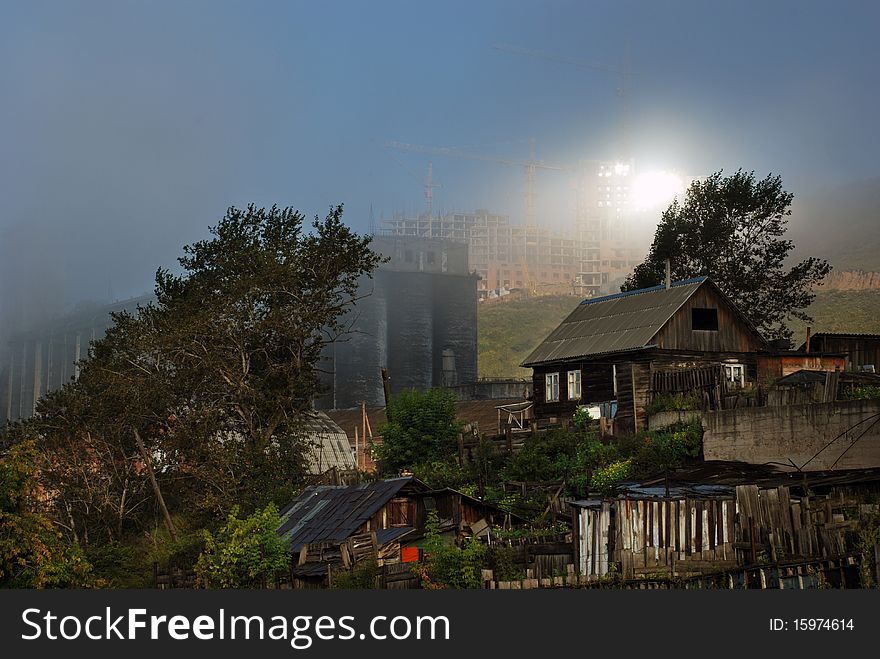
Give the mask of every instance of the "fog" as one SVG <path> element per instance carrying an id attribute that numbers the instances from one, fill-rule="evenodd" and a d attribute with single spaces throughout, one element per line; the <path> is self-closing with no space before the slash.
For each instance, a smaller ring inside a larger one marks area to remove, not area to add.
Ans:
<path id="1" fill-rule="evenodd" d="M 423 181 L 429 161 L 433 162 L 435 212 L 484 208 L 524 221 L 524 173 L 520 166 L 388 150 L 381 145 L 392 140 L 436 147 L 457 147 L 501 159 L 526 160 L 533 137 L 538 158 L 560 163 L 619 158 L 625 141 L 638 165 L 696 176 L 740 167 L 779 174 L 799 200 L 820 189 L 834 191 L 877 176 L 878 41 L 874 38 L 880 7 L 871 3 L 788 3 L 740 2 L 724 7 L 704 2 L 447 2 L 436 4 L 393 2 L 12 2 L 0 4 L 0 328 L 0 342 L 12 331 L 65 311 L 78 302 L 124 298 L 150 291 L 155 268 L 173 266 L 182 245 L 204 237 L 230 204 L 292 205 L 311 216 L 343 202 L 347 221 L 366 232 L 371 206 L 376 217 L 424 211 Z M 543 224 L 569 230 L 574 219 L 575 185 L 572 173 L 540 170 L 537 179 L 537 212 Z M 501 43 L 608 67 L 629 66 L 627 135 L 622 139 L 619 77 L 603 70 L 495 49 Z"/>

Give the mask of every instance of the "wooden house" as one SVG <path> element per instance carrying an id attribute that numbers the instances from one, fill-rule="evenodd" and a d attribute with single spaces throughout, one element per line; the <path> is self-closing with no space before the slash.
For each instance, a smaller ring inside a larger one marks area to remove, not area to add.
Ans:
<path id="1" fill-rule="evenodd" d="M 521 364 L 533 369 L 534 414 L 537 418 L 570 417 L 579 406 L 600 406 L 614 416 L 617 433 L 645 428 L 645 407 L 656 391 L 705 391 L 710 392 L 752 386 L 757 374 L 757 353 L 768 345 L 753 325 L 709 279 L 702 277 L 659 286 L 584 300 Z"/>
<path id="2" fill-rule="evenodd" d="M 380 567 L 417 559 L 418 554 L 417 543 L 424 535 L 428 514 L 432 511 L 437 512 L 440 533 L 482 536 L 494 526 L 520 526 L 524 520 L 503 510 L 450 488 L 433 490 L 414 477 L 402 477 L 375 482 L 344 486 L 317 485 L 307 488 L 281 512 L 282 523 L 276 532 L 288 541 L 292 552 L 291 581 L 296 587 L 319 586 L 326 584 L 331 569 L 350 568 L 365 560 L 375 560 Z"/>

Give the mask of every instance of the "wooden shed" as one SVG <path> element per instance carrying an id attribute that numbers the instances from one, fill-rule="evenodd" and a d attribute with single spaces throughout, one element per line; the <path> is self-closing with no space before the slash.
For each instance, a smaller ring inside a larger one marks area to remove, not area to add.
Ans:
<path id="1" fill-rule="evenodd" d="M 637 430 L 645 426 L 645 407 L 659 383 L 669 382 L 673 392 L 677 382 L 698 388 L 744 388 L 752 385 L 757 375 L 757 353 L 768 345 L 753 325 L 709 279 L 702 277 L 644 289 L 584 300 L 532 353 L 521 365 L 533 368 L 533 389 L 536 418 L 571 416 L 579 406 L 614 403 L 617 432 Z M 690 371 L 688 378 L 675 376 Z"/>

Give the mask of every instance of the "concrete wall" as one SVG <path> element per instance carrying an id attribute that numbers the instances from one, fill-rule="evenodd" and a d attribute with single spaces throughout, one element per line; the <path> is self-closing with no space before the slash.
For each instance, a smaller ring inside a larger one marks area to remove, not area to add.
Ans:
<path id="1" fill-rule="evenodd" d="M 756 464 L 775 463 L 781 469 L 795 470 L 790 461 L 807 471 L 880 467 L 880 400 L 865 400 L 776 407 L 758 407 L 704 413 L 703 418 L 704 435 L 703 450 L 705 459 L 740 461 Z"/>
<path id="2" fill-rule="evenodd" d="M 654 413 L 648 417 L 648 428 L 651 430 L 658 430 L 680 423 L 688 423 L 701 417 L 702 412 L 697 410 L 690 410 L 686 411 L 667 411 Z"/>

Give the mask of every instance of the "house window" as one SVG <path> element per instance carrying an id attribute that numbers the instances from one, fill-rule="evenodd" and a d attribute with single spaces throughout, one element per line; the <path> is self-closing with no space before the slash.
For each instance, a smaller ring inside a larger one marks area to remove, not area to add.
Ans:
<path id="1" fill-rule="evenodd" d="M 718 310 L 714 308 L 692 308 L 692 329 L 702 331 L 718 331 Z"/>
<path id="2" fill-rule="evenodd" d="M 616 364 L 613 364 L 612 367 L 613 389 L 614 397 L 617 398 L 618 392 L 618 381 Z"/>
<path id="3" fill-rule="evenodd" d="M 581 400 L 581 370 L 574 370 L 572 371 L 568 371 L 568 400 L 573 401 Z"/>
<path id="4" fill-rule="evenodd" d="M 745 384 L 745 375 L 744 366 L 741 364 L 726 364 L 723 366 L 728 385 L 728 386 L 736 388 L 742 388 Z"/>
<path id="5" fill-rule="evenodd" d="M 559 373 L 549 373 L 545 375 L 545 402 L 555 402 L 559 400 Z"/>

